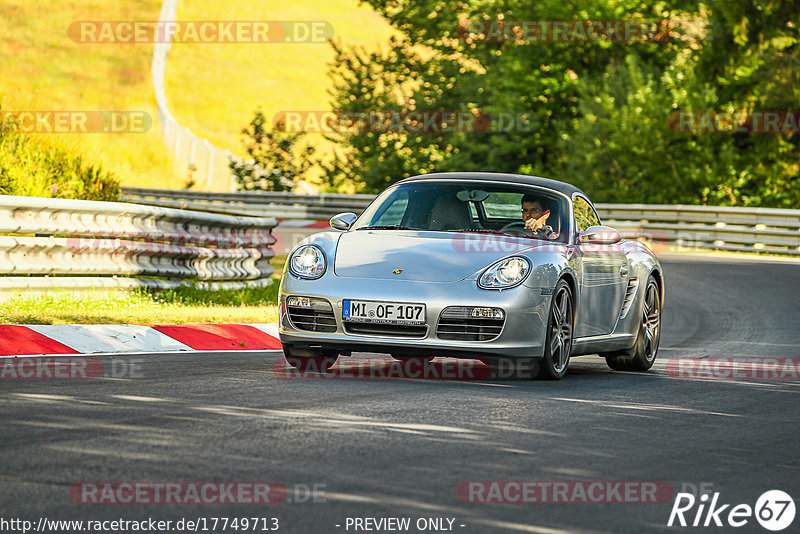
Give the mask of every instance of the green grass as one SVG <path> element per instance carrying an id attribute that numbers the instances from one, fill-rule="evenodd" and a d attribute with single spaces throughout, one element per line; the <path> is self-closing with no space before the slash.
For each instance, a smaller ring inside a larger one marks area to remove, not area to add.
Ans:
<path id="1" fill-rule="evenodd" d="M 232 290 L 210 291 L 191 286 L 165 290 L 146 290 L 103 292 L 86 292 L 52 291 L 42 294 L 14 294 L 0 302 L 0 324 L 129 324 L 244 323 L 278 322 L 277 296 L 282 269 L 286 259 L 286 255 L 276 255 L 269 261 L 275 269 L 273 276 L 274 283 L 267 287 Z"/>
<path id="2" fill-rule="evenodd" d="M 16 131 L 16 123 L 8 121 L 0 127 L 0 194 L 45 197 L 71 198 L 112 201 L 117 200 L 119 192 L 119 183 L 116 177 L 95 162 L 89 162 L 72 150 L 44 136 L 34 136 Z"/>
<path id="3" fill-rule="evenodd" d="M 294 110 L 330 110 L 328 90 L 330 86 L 327 76 L 328 64 L 335 58 L 329 43 L 280 43 L 268 44 L 248 43 L 224 44 L 175 44 L 170 52 L 165 84 L 172 111 L 178 121 L 221 148 L 228 148 L 235 154 L 244 156 L 241 131 L 252 119 L 256 109 L 260 108 L 271 123 L 277 111 Z M 185 20 L 242 20 L 251 19 L 273 21 L 289 20 L 328 21 L 333 27 L 335 36 L 350 44 L 374 48 L 385 44 L 394 31 L 387 22 L 368 7 L 355 0 L 296 0 L 290 3 L 271 0 L 261 2 L 200 0 L 178 4 L 178 18 Z M 310 134 L 307 139 L 323 157 L 332 153 L 332 145 L 319 134 Z M 197 90 L 187 92 L 186 81 L 190 79 Z M 218 190 L 228 185 L 214 184 Z"/>
<path id="4" fill-rule="evenodd" d="M 189 288 L 162 292 L 152 291 L 134 291 L 99 295 L 75 294 L 64 292 L 51 292 L 41 295 L 22 295 L 12 297 L 0 303 L 0 324 L 144 324 L 229 323 L 260 323 L 277 321 L 277 309 L 276 305 L 278 282 L 269 287 L 253 290 L 214 292 Z"/>

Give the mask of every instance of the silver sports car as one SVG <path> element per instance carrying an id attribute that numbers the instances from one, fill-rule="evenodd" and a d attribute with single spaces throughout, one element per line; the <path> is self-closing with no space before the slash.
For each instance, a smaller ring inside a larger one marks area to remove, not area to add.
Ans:
<path id="1" fill-rule="evenodd" d="M 386 353 L 399 360 L 445 357 L 479 359 L 490 364 L 527 361 L 530 375 L 557 380 L 565 374 L 571 355 L 600 354 L 614 370 L 644 371 L 652 367 L 658 349 L 664 288 L 663 270 L 654 254 L 641 242 L 623 239 L 617 230 L 603 226 L 588 196 L 572 185 L 540 177 L 487 173 L 440 173 L 404 179 L 384 190 L 359 216 L 346 212 L 330 219 L 332 230 L 312 235 L 296 246 L 288 257 L 280 288 L 280 337 L 288 363 L 299 369 L 329 370 L 339 356 L 360 352 Z"/>

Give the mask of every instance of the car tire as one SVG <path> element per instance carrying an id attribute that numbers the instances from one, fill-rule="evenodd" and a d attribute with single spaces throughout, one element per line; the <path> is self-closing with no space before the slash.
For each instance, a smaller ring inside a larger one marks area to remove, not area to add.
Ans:
<path id="1" fill-rule="evenodd" d="M 574 300 L 571 289 L 568 283 L 563 279 L 558 282 L 554 290 L 547 321 L 546 328 L 544 355 L 540 363 L 537 378 L 541 379 L 556 380 L 561 379 L 566 372 L 573 343 L 574 319 L 575 315 Z"/>
<path id="2" fill-rule="evenodd" d="M 614 370 L 623 371 L 647 371 L 652 367 L 657 355 L 660 337 L 662 304 L 659 287 L 654 277 L 650 274 L 644 293 L 641 318 L 639 322 L 639 328 L 636 341 L 633 347 L 625 351 L 603 354 L 609 367 Z"/>

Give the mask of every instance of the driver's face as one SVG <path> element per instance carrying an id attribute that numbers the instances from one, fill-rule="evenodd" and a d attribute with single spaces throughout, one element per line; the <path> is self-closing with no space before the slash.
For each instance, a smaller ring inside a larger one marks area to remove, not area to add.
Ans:
<path id="1" fill-rule="evenodd" d="M 533 202 L 526 202 L 522 203 L 522 208 L 523 220 L 526 221 L 530 219 L 536 219 L 542 216 L 545 210 L 543 210 L 541 205 L 539 201 Z"/>

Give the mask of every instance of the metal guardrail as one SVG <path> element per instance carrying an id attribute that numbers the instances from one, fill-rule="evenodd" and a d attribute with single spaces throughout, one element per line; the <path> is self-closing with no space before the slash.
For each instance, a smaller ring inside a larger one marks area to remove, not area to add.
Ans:
<path id="1" fill-rule="evenodd" d="M 374 199 L 376 195 L 360 194 L 350 195 L 338 194 L 300 195 L 282 192 L 245 192 L 227 193 L 199 192 L 183 190 L 148 189 L 138 188 L 123 188 L 122 200 L 135 203 L 174 208 L 198 210 L 235 215 L 256 216 L 273 216 L 279 218 L 324 220 L 344 211 L 353 211 L 359 214 Z"/>
<path id="2" fill-rule="evenodd" d="M 604 223 L 617 228 L 628 238 L 641 238 L 656 242 L 698 248 L 749 252 L 758 251 L 785 254 L 800 255 L 800 210 L 697 206 L 690 205 L 598 204 L 597 208 Z M 323 220 L 345 211 L 360 213 L 373 199 L 374 195 L 344 195 L 340 194 L 296 195 L 289 193 L 249 192 L 227 193 L 210 193 L 176 190 L 123 188 L 123 199 L 129 202 L 230 214 Z"/>
<path id="3" fill-rule="evenodd" d="M 800 255 L 800 210 L 765 208 L 746 208 L 679 205 L 638 205 L 597 204 L 598 211 L 605 224 L 617 228 L 627 237 L 642 237 L 654 242 L 671 244 L 693 248 L 750 252 L 757 251 L 792 255 Z"/>
<path id="4" fill-rule="evenodd" d="M 0 196 L 0 289 L 173 287 L 197 280 L 210 289 L 220 289 L 270 285 L 274 270 L 268 262 L 274 254 L 272 247 L 276 240 L 271 231 L 277 223 L 275 218 L 241 217 L 122 203 L 11 196 Z"/>

